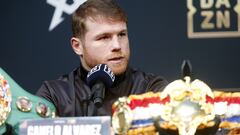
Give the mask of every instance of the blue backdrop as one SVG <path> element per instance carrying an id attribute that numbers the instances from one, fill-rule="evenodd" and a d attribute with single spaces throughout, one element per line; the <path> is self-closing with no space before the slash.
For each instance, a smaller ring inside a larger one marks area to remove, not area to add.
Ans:
<path id="1" fill-rule="evenodd" d="M 129 22 L 128 26 L 131 51 L 131 56 L 130 65 L 145 71 L 150 72 L 164 76 L 167 80 L 172 81 L 180 77 L 180 72 L 181 64 L 184 59 L 189 59 L 193 65 L 194 77 L 203 80 L 213 88 L 233 88 L 240 87 L 240 65 L 239 61 L 240 55 L 240 38 L 238 29 L 240 25 L 237 14 L 234 9 L 235 5 L 237 4 L 235 0 L 228 1 L 218 9 L 215 4 L 208 8 L 204 8 L 200 3 L 201 0 L 167 0 L 163 1 L 157 0 L 140 1 L 134 0 L 118 0 L 119 5 L 127 12 L 129 18 Z M 34 94 L 44 80 L 56 79 L 60 75 L 65 74 L 69 72 L 79 65 L 79 58 L 73 52 L 70 45 L 71 29 L 70 16 L 65 12 L 60 16 L 65 19 L 58 25 L 53 30 L 49 31 L 49 27 L 55 10 L 54 6 L 48 4 L 46 0 L 27 0 L 23 1 L 15 0 L 1 1 L 0 15 L 1 19 L 0 24 L 0 44 L 1 48 L 0 57 L 0 66 L 16 80 L 19 84 L 32 93 Z M 188 15 L 190 11 L 187 5 L 191 5 L 196 7 L 196 13 L 193 17 L 193 22 Z M 225 19 L 226 24 L 222 24 L 222 28 L 217 28 L 217 20 Z M 207 16 L 203 12 L 214 13 L 208 22 L 206 20 Z M 214 27 L 210 29 L 203 29 L 202 24 L 209 26 L 213 25 Z M 68 0 L 61 0 L 70 5 L 75 1 Z M 191 28 L 191 24 L 193 24 L 193 33 L 188 34 Z M 224 32 L 218 35 L 216 32 Z M 219 19 L 220 15 L 225 16 Z M 58 0 L 51 0 L 56 2 Z"/>

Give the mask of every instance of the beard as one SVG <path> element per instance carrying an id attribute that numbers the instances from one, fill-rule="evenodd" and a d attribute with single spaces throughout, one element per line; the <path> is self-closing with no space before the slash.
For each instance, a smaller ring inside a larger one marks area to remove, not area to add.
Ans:
<path id="1" fill-rule="evenodd" d="M 108 59 L 104 61 L 105 60 L 100 60 L 96 58 L 89 57 L 86 55 L 84 59 L 84 57 L 80 57 L 82 66 L 87 70 L 89 71 L 94 67 L 99 64 L 105 64 L 111 69 L 114 74 L 114 75 L 118 75 L 123 74 L 126 70 L 128 65 L 129 57 L 127 56 L 123 57 L 119 63 L 115 63 L 111 61 L 108 60 Z"/>
<path id="2" fill-rule="evenodd" d="M 115 75 L 119 75 L 125 73 L 126 70 L 128 65 L 128 60 L 126 60 L 120 64 L 113 64 L 109 63 L 111 64 L 107 63 L 106 63 L 112 71 L 114 74 Z"/>

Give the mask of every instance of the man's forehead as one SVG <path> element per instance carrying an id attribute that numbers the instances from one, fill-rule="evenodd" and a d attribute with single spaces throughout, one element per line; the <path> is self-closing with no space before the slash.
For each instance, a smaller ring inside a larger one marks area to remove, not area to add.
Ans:
<path id="1" fill-rule="evenodd" d="M 91 23 L 106 24 L 106 23 L 111 24 L 122 23 L 126 24 L 126 22 L 125 21 L 110 17 L 109 17 L 98 15 L 99 16 L 95 16 L 86 18 L 85 22 L 86 24 L 90 22 Z"/>
<path id="2" fill-rule="evenodd" d="M 86 28 L 87 32 L 91 31 L 98 32 L 98 31 L 100 32 L 104 30 L 115 31 L 127 31 L 127 27 L 126 22 L 122 21 L 113 21 L 109 19 L 105 18 L 99 19 L 90 19 L 90 18 L 86 20 L 85 25 L 86 23 Z"/>

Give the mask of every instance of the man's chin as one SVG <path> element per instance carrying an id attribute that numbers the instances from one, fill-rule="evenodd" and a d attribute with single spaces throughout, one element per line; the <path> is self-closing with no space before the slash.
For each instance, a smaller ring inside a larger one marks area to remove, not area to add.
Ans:
<path id="1" fill-rule="evenodd" d="M 126 67 L 122 68 L 112 68 L 110 67 L 114 74 L 115 75 L 119 75 L 123 74 L 126 70 Z"/>

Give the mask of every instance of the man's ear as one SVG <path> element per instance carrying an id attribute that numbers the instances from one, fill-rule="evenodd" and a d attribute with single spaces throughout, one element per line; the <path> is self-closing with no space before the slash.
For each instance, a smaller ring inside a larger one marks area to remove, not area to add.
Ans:
<path id="1" fill-rule="evenodd" d="M 83 54 L 83 45 L 80 39 L 75 37 L 72 37 L 71 40 L 71 45 L 75 53 L 80 56 L 81 55 Z"/>

